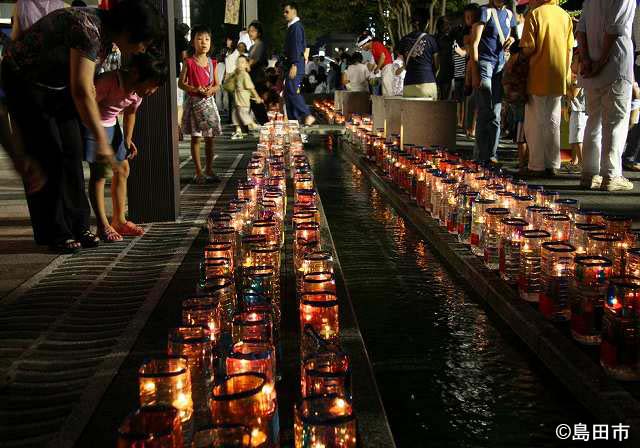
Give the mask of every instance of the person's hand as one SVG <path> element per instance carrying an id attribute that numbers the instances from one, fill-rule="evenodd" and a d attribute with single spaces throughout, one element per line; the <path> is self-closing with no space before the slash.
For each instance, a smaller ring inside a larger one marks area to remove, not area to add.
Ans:
<path id="1" fill-rule="evenodd" d="M 39 163 L 29 157 L 22 157 L 14 161 L 14 166 L 16 170 L 22 178 L 25 186 L 25 190 L 27 195 L 35 193 L 41 190 L 47 182 L 47 178 L 41 168 Z"/>
<path id="2" fill-rule="evenodd" d="M 583 58 L 582 62 L 581 63 L 581 70 L 580 72 L 583 77 L 587 78 L 591 76 L 592 76 L 593 66 L 593 62 L 588 58 Z"/>
<path id="3" fill-rule="evenodd" d="M 292 80 L 296 78 L 297 74 L 297 66 L 293 65 L 292 65 L 289 71 L 289 78 Z"/>
<path id="4" fill-rule="evenodd" d="M 111 145 L 105 141 L 101 143 L 99 142 L 97 146 L 95 160 L 96 158 L 96 162 L 106 163 L 110 163 L 114 158 L 114 153 L 113 149 Z"/>
<path id="5" fill-rule="evenodd" d="M 504 43 L 503 46 L 504 51 L 508 51 L 515 41 L 515 39 L 511 36 L 507 38 Z"/>
<path id="6" fill-rule="evenodd" d="M 264 103 L 263 99 L 259 97 L 255 99 L 255 103 L 258 104 L 260 104 Z"/>
<path id="7" fill-rule="evenodd" d="M 598 60 L 593 62 L 589 76 L 590 77 L 596 76 L 604 67 L 606 65 L 606 61 L 601 58 L 601 59 Z"/>
<path id="8" fill-rule="evenodd" d="M 129 153 L 127 157 L 130 160 L 135 158 L 138 154 L 138 150 L 134 142 L 130 140 L 126 142 L 125 142 L 127 147 L 129 148 Z"/>
<path id="9" fill-rule="evenodd" d="M 472 86 L 475 90 L 479 88 L 481 83 L 481 79 L 478 67 L 476 65 L 474 66 L 473 66 L 471 71 L 472 79 Z"/>
<path id="10" fill-rule="evenodd" d="M 197 93 L 201 96 L 206 97 L 207 95 L 207 88 L 205 87 L 198 87 L 197 89 Z"/>

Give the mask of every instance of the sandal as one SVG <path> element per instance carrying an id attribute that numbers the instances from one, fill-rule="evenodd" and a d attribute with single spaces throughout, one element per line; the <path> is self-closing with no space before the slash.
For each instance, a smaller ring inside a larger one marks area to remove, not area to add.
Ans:
<path id="1" fill-rule="evenodd" d="M 69 238 L 70 239 L 60 240 L 50 245 L 51 250 L 61 254 L 72 254 L 77 252 L 81 249 L 81 244 L 76 240 Z"/>
<path id="2" fill-rule="evenodd" d="M 98 230 L 98 236 L 102 242 L 108 243 L 112 243 L 122 241 L 124 237 L 117 232 L 115 230 L 112 226 L 107 226 L 104 228 Z"/>
<path id="3" fill-rule="evenodd" d="M 124 224 L 118 225 L 113 225 L 114 230 L 122 236 L 142 236 L 145 232 L 144 228 L 141 227 L 130 221 L 126 221 Z"/>
<path id="4" fill-rule="evenodd" d="M 82 233 L 78 239 L 78 242 L 81 244 L 82 248 L 94 248 L 100 245 L 100 238 L 94 234 L 89 230 L 87 230 Z"/>

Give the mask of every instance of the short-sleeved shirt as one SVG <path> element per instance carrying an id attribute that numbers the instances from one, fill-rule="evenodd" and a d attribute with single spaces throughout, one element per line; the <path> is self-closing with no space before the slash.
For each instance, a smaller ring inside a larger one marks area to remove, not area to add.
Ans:
<path id="1" fill-rule="evenodd" d="M 374 63 L 378 64 L 377 63 L 381 56 L 384 55 L 385 58 L 382 67 L 383 67 L 392 63 L 393 59 L 389 50 L 384 44 L 378 41 L 373 41 L 372 43 L 371 52 L 374 59 Z"/>
<path id="2" fill-rule="evenodd" d="M 4 57 L 11 66 L 29 81 L 53 87 L 63 87 L 69 85 L 70 71 L 70 49 L 76 49 L 87 58 L 97 63 L 111 50 L 112 44 L 105 36 L 103 21 L 104 11 L 94 8 L 63 8 L 52 12 L 37 22 L 8 47 Z"/>
<path id="3" fill-rule="evenodd" d="M 527 81 L 527 90 L 529 94 L 540 96 L 560 96 L 566 94 L 566 88 L 570 73 L 570 60 L 573 49 L 573 27 L 571 17 L 560 7 L 554 4 L 548 3 L 536 8 L 527 14 L 520 47 L 532 50 L 529 61 L 529 69 Z"/>
<path id="4" fill-rule="evenodd" d="M 596 76 L 581 79 L 582 85 L 586 88 L 600 88 L 609 85 L 618 80 L 623 79 L 633 83 L 633 46 L 631 38 L 632 28 L 636 5 L 635 0 L 584 0 L 581 18 L 576 30 L 586 34 L 591 61 L 598 61 L 602 55 L 605 34 L 618 35 L 609 54 L 608 62 Z"/>
<path id="5" fill-rule="evenodd" d="M 369 92 L 369 84 L 368 80 L 369 72 L 367 66 L 362 63 L 357 63 L 349 66 L 346 71 L 346 75 L 348 79 L 347 89 L 350 91 L 363 92 Z"/>
<path id="6" fill-rule="evenodd" d="M 240 71 L 236 70 L 235 90 L 235 94 L 234 96 L 235 102 L 238 107 L 250 107 L 250 102 L 252 94 L 252 91 L 255 87 L 248 72 L 244 71 Z"/>
<path id="7" fill-rule="evenodd" d="M 98 105 L 103 127 L 110 127 L 115 125 L 117 121 L 117 116 L 126 109 L 136 111 L 142 103 L 142 98 L 134 92 L 126 92 L 123 88 L 120 73 L 119 71 L 111 71 L 98 76 L 95 81 L 96 97 L 96 101 Z"/>
<path id="8" fill-rule="evenodd" d="M 406 66 L 406 73 L 404 81 L 404 86 L 428 83 L 436 83 L 434 72 L 433 63 L 434 54 L 438 52 L 439 48 L 437 42 L 434 37 L 428 34 L 424 34 L 415 48 L 409 60 L 407 56 L 422 33 L 415 31 L 402 38 L 399 45 L 399 49 L 404 58 L 408 63 Z"/>
<path id="9" fill-rule="evenodd" d="M 504 53 L 497 24 L 491 12 L 492 9 L 496 12 L 505 40 L 510 36 L 511 29 L 517 27 L 517 22 L 512 12 L 506 8 L 497 9 L 484 6 L 480 8 L 480 18 L 479 22 L 485 25 L 478 49 L 478 56 L 479 60 L 495 63 L 504 61 Z"/>

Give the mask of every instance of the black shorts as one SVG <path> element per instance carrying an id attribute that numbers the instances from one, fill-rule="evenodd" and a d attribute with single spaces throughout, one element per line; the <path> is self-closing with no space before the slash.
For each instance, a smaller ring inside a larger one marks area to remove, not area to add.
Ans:
<path id="1" fill-rule="evenodd" d="M 464 89 L 465 78 L 455 78 L 454 81 L 454 87 L 452 99 L 455 101 L 459 102 L 463 102 L 465 98 Z"/>

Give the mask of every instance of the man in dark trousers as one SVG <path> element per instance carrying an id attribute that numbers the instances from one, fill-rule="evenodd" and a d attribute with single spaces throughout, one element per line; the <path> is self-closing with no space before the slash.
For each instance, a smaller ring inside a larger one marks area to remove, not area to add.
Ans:
<path id="1" fill-rule="evenodd" d="M 284 98 L 285 98 L 286 111 L 288 118 L 297 120 L 308 126 L 313 124 L 315 120 L 304 100 L 301 94 L 301 86 L 303 78 L 305 74 L 305 58 L 306 42 L 304 30 L 298 14 L 298 8 L 296 3 L 292 2 L 284 3 L 284 16 L 288 23 L 288 28 L 285 43 L 285 68 L 288 72 L 285 82 Z"/>

